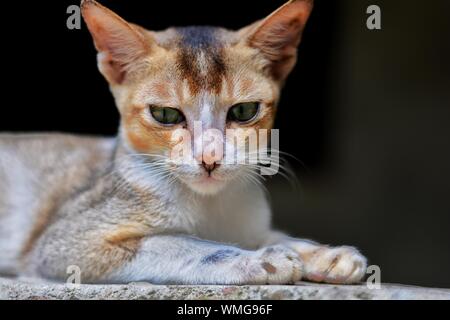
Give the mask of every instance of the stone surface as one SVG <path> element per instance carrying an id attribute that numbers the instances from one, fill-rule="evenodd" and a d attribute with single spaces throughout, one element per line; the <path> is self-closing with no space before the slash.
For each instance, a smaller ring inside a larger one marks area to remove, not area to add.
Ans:
<path id="1" fill-rule="evenodd" d="M 43 282 L 27 279 L 20 280 L 0 278 L 0 299 L 32 299 L 36 300 L 59 299 L 81 299 L 85 300 L 112 299 L 143 299 L 147 300 L 170 299 L 180 300 L 227 299 L 259 300 L 264 299 L 296 299 L 307 300 L 316 299 L 320 300 L 329 299 L 359 299 L 378 300 L 393 299 L 397 300 L 412 299 L 443 299 L 450 300 L 450 289 L 434 289 L 399 285 L 383 284 L 379 290 L 369 289 L 364 285 L 354 286 L 340 286 L 308 283 L 303 282 L 290 286 L 163 286 L 144 283 L 134 283 L 127 285 L 71 285 Z"/>

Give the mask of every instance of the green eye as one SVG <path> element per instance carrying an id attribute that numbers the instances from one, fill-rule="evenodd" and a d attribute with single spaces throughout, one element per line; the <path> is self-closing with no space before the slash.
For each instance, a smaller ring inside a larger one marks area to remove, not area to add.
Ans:
<path id="1" fill-rule="evenodd" d="M 185 119 L 184 115 L 178 110 L 173 108 L 162 107 L 154 106 L 150 106 L 150 110 L 152 115 L 155 120 L 162 124 L 167 125 L 175 125 L 180 123 L 184 121 Z"/>
<path id="2" fill-rule="evenodd" d="M 228 115 L 228 119 L 232 121 L 241 122 L 247 122 L 251 120 L 256 117 L 257 113 L 258 113 L 260 104 L 257 102 L 247 102 L 249 103 L 244 103 L 238 104 L 232 107 L 229 112 Z"/>

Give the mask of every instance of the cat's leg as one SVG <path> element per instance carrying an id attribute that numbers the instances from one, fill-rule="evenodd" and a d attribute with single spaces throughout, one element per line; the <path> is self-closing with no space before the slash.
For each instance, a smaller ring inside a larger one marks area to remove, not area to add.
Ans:
<path id="1" fill-rule="evenodd" d="M 114 282 L 149 281 L 153 283 L 192 284 L 282 284 L 293 283 L 301 279 L 303 266 L 300 260 L 294 251 L 286 247 L 276 245 L 255 251 L 248 251 L 232 246 L 179 235 L 161 235 L 148 238 L 144 240 L 134 259 L 121 267 L 106 279 Z"/>
<path id="2" fill-rule="evenodd" d="M 301 279 L 303 266 L 297 254 L 291 248 L 276 245 L 255 251 L 244 250 L 230 245 L 207 241 L 183 235 L 157 235 L 137 240 L 124 241 L 113 244 L 104 242 L 99 231 L 90 239 L 85 234 L 75 235 L 58 234 L 58 238 L 50 234 L 42 240 L 31 258 L 30 264 L 37 271 L 40 276 L 62 280 L 67 277 L 66 270 L 70 265 L 77 266 L 81 273 L 81 283 L 125 283 L 139 281 L 145 281 L 161 284 L 282 284 L 293 283 Z"/>
<path id="3" fill-rule="evenodd" d="M 339 284 L 350 284 L 360 282 L 366 274 L 367 260 L 356 248 L 347 246 L 332 247 L 307 240 L 292 238 L 280 233 L 274 232 L 266 243 L 270 245 L 279 244 L 290 247 L 298 253 L 304 265 L 304 270 L 303 279 L 316 282 L 321 282 Z"/>

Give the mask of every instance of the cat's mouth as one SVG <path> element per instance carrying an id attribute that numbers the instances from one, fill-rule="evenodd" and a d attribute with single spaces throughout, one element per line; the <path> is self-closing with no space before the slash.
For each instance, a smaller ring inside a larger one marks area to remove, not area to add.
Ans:
<path id="1" fill-rule="evenodd" d="M 222 183 L 225 181 L 223 180 L 218 178 L 213 175 L 206 175 L 196 180 L 192 183 L 197 184 L 213 184 Z"/>
<path id="2" fill-rule="evenodd" d="M 227 183 L 227 181 L 218 177 L 214 175 L 205 175 L 197 179 L 193 179 L 188 182 L 187 183 L 191 189 L 201 194 L 215 194 L 224 188 Z"/>

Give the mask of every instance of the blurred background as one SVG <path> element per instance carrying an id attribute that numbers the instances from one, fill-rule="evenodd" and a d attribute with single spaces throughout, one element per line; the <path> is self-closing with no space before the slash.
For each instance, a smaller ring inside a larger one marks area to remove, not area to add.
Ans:
<path id="1" fill-rule="evenodd" d="M 281 149 L 300 160 L 289 160 L 301 184 L 296 189 L 286 180 L 276 177 L 269 180 L 268 187 L 274 210 L 274 225 L 293 235 L 335 245 L 348 244 L 356 246 L 369 257 L 370 263 L 381 266 L 382 281 L 438 287 L 450 287 L 450 121 L 450 3 L 446 0 L 421 1 L 415 0 L 348 0 L 334 1 L 316 0 L 316 7 L 306 29 L 299 53 L 299 63 L 286 86 L 280 107 L 276 126 L 280 129 Z M 118 115 L 106 84 L 96 68 L 95 49 L 83 23 L 82 30 L 67 30 L 67 6 L 80 3 L 74 0 L 9 2 L 2 4 L 4 14 L 18 17 L 13 21 L 1 20 L 3 41 L 3 68 L 6 72 L 4 96 L 0 126 L 1 132 L 65 132 L 106 135 L 115 135 L 118 124 Z M 282 4 L 284 0 L 172 1 L 99 0 L 128 20 L 158 31 L 172 25 L 217 25 L 237 29 L 265 16 Z M 382 13 L 382 30 L 368 31 L 366 8 L 373 4 L 380 6 Z"/>

